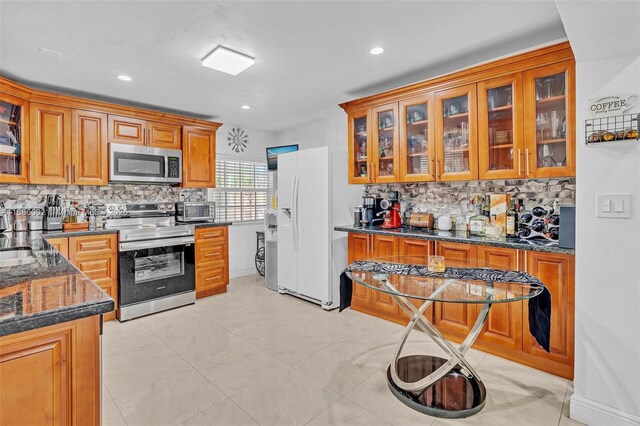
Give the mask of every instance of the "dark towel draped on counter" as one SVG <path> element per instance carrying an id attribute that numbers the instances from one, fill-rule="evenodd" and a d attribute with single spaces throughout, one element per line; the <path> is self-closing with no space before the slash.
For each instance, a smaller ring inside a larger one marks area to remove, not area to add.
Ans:
<path id="1" fill-rule="evenodd" d="M 444 273 L 429 272 L 425 265 L 407 265 L 376 262 L 358 261 L 349 265 L 340 276 L 340 311 L 350 307 L 351 303 L 353 285 L 352 280 L 347 276 L 346 271 L 362 271 L 403 275 L 425 276 L 434 278 L 463 279 L 497 282 L 511 282 L 542 285 L 543 291 L 538 296 L 528 299 L 529 307 L 529 330 L 543 349 L 549 352 L 550 348 L 551 302 L 551 295 L 546 286 L 534 277 L 523 272 L 517 271 L 504 271 L 486 268 L 455 268 L 447 267 Z"/>

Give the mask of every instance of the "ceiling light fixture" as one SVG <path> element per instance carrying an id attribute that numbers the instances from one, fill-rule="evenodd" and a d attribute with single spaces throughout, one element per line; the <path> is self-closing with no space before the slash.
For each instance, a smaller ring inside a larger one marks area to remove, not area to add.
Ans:
<path id="1" fill-rule="evenodd" d="M 374 55 L 378 55 L 384 52 L 384 49 L 381 47 L 375 47 L 370 50 L 370 54 Z"/>
<path id="2" fill-rule="evenodd" d="M 255 63 L 255 59 L 249 56 L 222 46 L 217 46 L 213 51 L 202 60 L 202 65 L 213 69 L 233 75 L 236 75 L 250 67 Z"/>
<path id="3" fill-rule="evenodd" d="M 132 78 L 126 75 L 118 75 L 117 78 L 123 81 L 130 82 L 128 81 L 132 81 Z"/>
<path id="4" fill-rule="evenodd" d="M 251 109 L 251 106 L 247 105 L 242 105 L 241 108 L 246 110 Z"/>

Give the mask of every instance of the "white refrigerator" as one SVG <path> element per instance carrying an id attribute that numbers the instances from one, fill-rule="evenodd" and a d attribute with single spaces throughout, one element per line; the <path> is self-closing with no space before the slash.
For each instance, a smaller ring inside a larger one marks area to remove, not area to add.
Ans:
<path id="1" fill-rule="evenodd" d="M 334 226 L 352 223 L 354 207 L 361 204 L 362 186 L 347 184 L 347 152 L 331 150 L 327 147 L 321 147 L 278 155 L 278 247 L 277 254 L 278 292 L 288 293 L 319 304 L 327 310 L 340 306 L 339 276 L 347 264 L 347 233 L 333 231 Z"/>

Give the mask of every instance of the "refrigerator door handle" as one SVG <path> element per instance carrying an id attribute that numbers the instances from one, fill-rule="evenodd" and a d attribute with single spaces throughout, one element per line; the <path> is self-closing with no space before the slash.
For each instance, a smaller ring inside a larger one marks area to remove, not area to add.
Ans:
<path id="1" fill-rule="evenodd" d="M 298 208 L 297 204 L 298 198 L 298 176 L 297 172 L 294 176 L 293 188 L 292 199 L 292 213 L 291 213 L 293 232 L 292 231 L 293 244 L 293 248 L 296 252 L 298 249 L 298 220 L 297 212 Z"/>

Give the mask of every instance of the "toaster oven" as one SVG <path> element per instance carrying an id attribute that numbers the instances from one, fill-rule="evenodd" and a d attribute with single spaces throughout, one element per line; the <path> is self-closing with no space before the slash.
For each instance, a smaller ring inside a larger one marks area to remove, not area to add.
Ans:
<path id="1" fill-rule="evenodd" d="M 176 204 L 176 220 L 180 222 L 190 222 L 211 221 L 215 221 L 215 202 L 180 202 Z"/>

